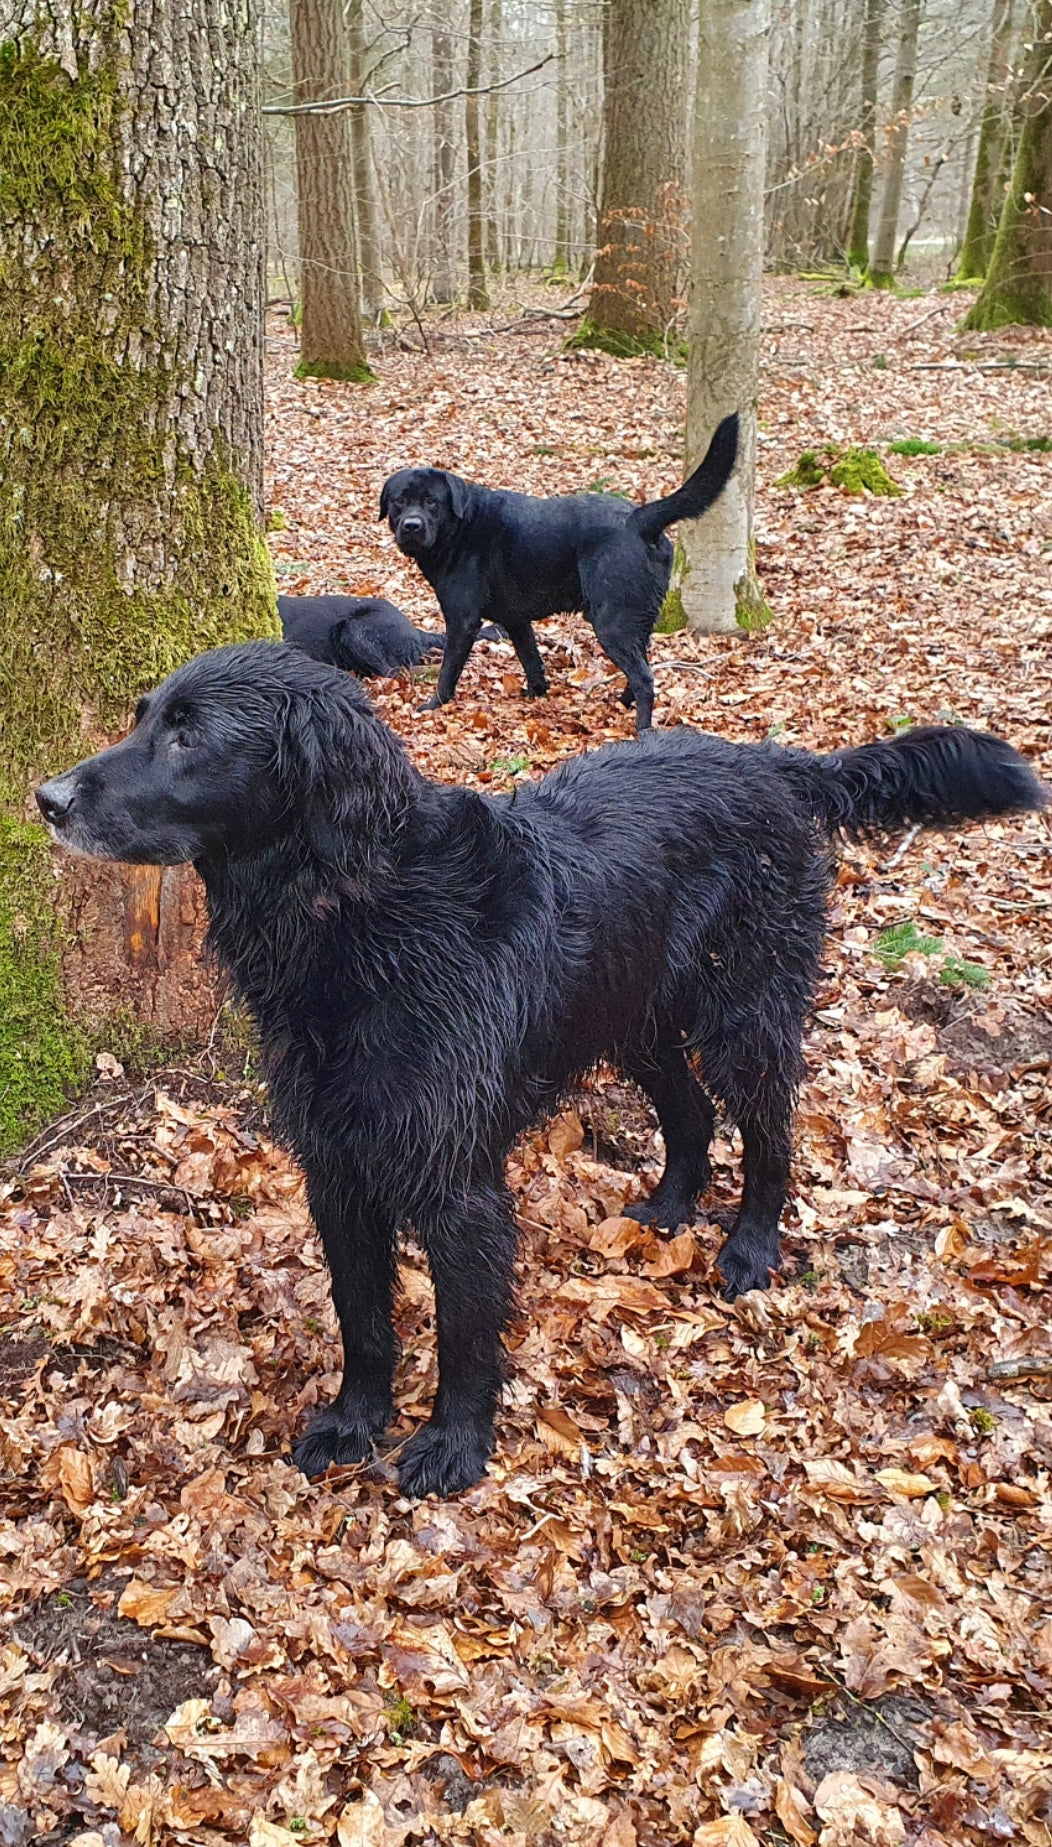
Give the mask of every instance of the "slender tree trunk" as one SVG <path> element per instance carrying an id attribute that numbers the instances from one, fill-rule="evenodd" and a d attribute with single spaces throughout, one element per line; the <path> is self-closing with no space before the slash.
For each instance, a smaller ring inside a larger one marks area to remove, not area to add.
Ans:
<path id="1" fill-rule="evenodd" d="M 433 293 L 438 303 L 453 302 L 456 294 L 455 262 L 453 241 L 455 153 L 452 104 L 444 103 L 435 108 L 435 149 L 433 189 L 435 197 L 435 243 L 433 269 Z M 432 77 L 435 97 L 448 95 L 454 86 L 453 41 L 451 33 L 442 24 L 432 26 Z M 440 0 L 439 11 L 444 14 Z"/>
<path id="2" fill-rule="evenodd" d="M 767 66 L 770 29 L 770 0 L 702 0 L 694 138 L 694 206 L 691 292 L 688 323 L 689 351 L 687 431 L 687 467 L 697 466 L 721 417 L 737 408 L 742 421 L 738 468 L 718 502 L 703 518 L 679 526 L 671 603 L 690 628 L 714 633 L 761 626 L 770 618 L 756 574 L 752 533 L 763 257 Z"/>
<path id="3" fill-rule="evenodd" d="M 296 115 L 295 128 L 301 303 L 300 354 L 297 375 L 365 381 L 374 377 L 366 359 L 360 319 L 351 127 L 348 112 Z M 324 101 L 347 94 L 348 65 L 346 28 L 339 0 L 290 0 L 294 100 L 298 103 Z"/>
<path id="4" fill-rule="evenodd" d="M 58 1107 L 100 1043 L 97 1022 L 121 1008 L 169 1029 L 197 1022 L 211 987 L 189 951 L 194 938 L 195 876 L 185 869 L 119 869 L 52 857 L 45 832 L 26 818 L 28 784 L 69 765 L 123 722 L 142 691 L 201 648 L 274 631 L 273 575 L 261 530 L 263 227 L 257 12 L 250 0 L 137 1 L 135 33 L 108 0 L 0 0 L 0 718 L 0 1148 L 9 1149 Z"/>
<path id="5" fill-rule="evenodd" d="M 491 88 L 486 107 L 486 193 L 488 204 L 486 223 L 486 250 L 489 269 L 494 275 L 501 270 L 501 247 L 499 201 L 501 195 L 499 161 L 499 93 Z M 501 77 L 502 0 L 490 0 L 490 29 L 489 82 L 493 86 Z"/>
<path id="6" fill-rule="evenodd" d="M 900 29 L 892 102 L 892 124 L 889 159 L 873 256 L 868 278 L 873 287 L 892 289 L 895 285 L 895 260 L 897 231 L 902 195 L 916 69 L 919 32 L 923 0 L 901 0 Z"/>
<path id="7" fill-rule="evenodd" d="M 480 85 L 483 13 L 483 0 L 470 0 L 465 109 L 468 213 L 468 307 L 477 310 L 489 308 L 484 255 L 484 232 L 479 97 L 470 93 Z"/>
<path id="8" fill-rule="evenodd" d="M 556 83 L 556 218 L 553 263 L 553 271 L 560 276 L 568 274 L 570 262 L 568 146 L 569 75 L 566 0 L 555 0 L 556 48 L 558 63 Z"/>
<path id="9" fill-rule="evenodd" d="M 382 319 L 385 309 L 381 243 L 372 165 L 370 111 L 366 105 L 349 110 L 352 148 L 355 211 L 361 276 L 361 298 L 364 315 L 373 326 Z M 362 0 L 349 0 L 346 15 L 349 44 L 350 94 L 364 95 L 368 77 Z"/>
<path id="10" fill-rule="evenodd" d="M 604 24 L 604 154 L 599 239 L 589 316 L 597 343 L 626 352 L 663 343 L 677 314 L 680 261 L 680 214 L 686 167 L 688 0 L 608 0 Z"/>
<path id="11" fill-rule="evenodd" d="M 862 88 L 860 122 L 863 144 L 857 155 L 853 189 L 847 259 L 849 266 L 865 273 L 869 263 L 869 228 L 874 166 L 877 105 L 884 0 L 866 0 L 862 53 Z"/>
<path id="12" fill-rule="evenodd" d="M 983 290 L 965 320 L 966 328 L 989 329 L 1013 323 L 1052 326 L 1052 0 L 1040 0 L 1027 64 L 1024 94 L 1021 105 L 1023 120 L 1017 156 Z"/>
<path id="13" fill-rule="evenodd" d="M 971 280 L 985 277 L 993 251 L 1004 194 L 1001 186 L 1007 137 L 1008 107 L 1013 0 L 995 0 L 985 99 L 981 118 L 968 217 L 958 265 L 958 280 Z"/>

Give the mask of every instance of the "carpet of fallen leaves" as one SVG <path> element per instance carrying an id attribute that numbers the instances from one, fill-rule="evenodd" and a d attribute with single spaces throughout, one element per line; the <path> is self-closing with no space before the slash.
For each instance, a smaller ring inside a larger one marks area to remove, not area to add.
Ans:
<path id="1" fill-rule="evenodd" d="M 1050 1842 L 1052 1814 L 1052 1341 L 1044 1292 L 1052 1256 L 1052 889 L 1044 818 L 844 851 L 801 1105 L 783 1276 L 731 1308 L 717 1298 L 713 1265 L 739 1174 L 730 1130 L 716 1142 L 714 1195 L 693 1229 L 660 1241 L 620 1215 L 659 1170 L 653 1123 L 637 1095 L 608 1072 L 518 1147 L 510 1168 L 524 1232 L 520 1299 L 493 1468 L 479 1488 L 445 1505 L 400 1499 L 391 1454 L 310 1486 L 289 1463 L 288 1435 L 338 1383 L 326 1276 L 294 1168 L 271 1140 L 252 1084 L 210 1081 L 208 1063 L 136 1086 L 105 1056 L 96 1089 L 6 1180 L 0 1224 L 0 1842 L 124 1843 L 506 1843 L 614 1847 Z M 1052 337 L 1019 331 L 964 340 L 959 296 L 840 299 L 789 281 L 769 285 L 761 407 L 759 560 L 778 621 L 751 639 L 657 638 L 658 719 L 825 749 L 883 734 L 904 720 L 959 719 L 1000 729 L 1052 775 L 1052 454 L 1019 445 L 1052 435 Z M 433 626 L 431 595 L 376 520 L 383 476 L 416 459 L 540 493 L 604 485 L 643 497 L 667 490 L 680 476 L 684 378 L 670 366 L 559 352 L 560 325 L 534 316 L 496 333 L 483 321 L 435 324 L 427 354 L 390 335 L 371 390 L 292 381 L 293 336 L 276 320 L 270 346 L 270 498 L 278 579 L 285 591 L 383 591 Z M 509 647 L 477 647 L 453 707 L 419 716 L 426 674 L 377 687 L 378 704 L 432 775 L 498 789 L 629 727 L 615 676 L 580 617 L 542 629 L 553 694 L 527 706 Z M 435 1378 L 427 1270 L 411 1245 L 405 1256 L 396 1445 L 426 1415 Z M 801 450 L 828 442 L 877 446 L 905 491 L 892 500 L 775 487 Z M 881 932 L 909 923 L 927 944 L 892 967 L 875 950 Z M 889 455 L 900 438 L 927 438 L 938 454 Z"/>

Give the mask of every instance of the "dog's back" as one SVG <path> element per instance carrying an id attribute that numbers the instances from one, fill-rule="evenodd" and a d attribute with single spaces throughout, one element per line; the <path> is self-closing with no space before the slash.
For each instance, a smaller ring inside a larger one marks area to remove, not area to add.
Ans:
<path id="1" fill-rule="evenodd" d="M 302 597 L 278 596 L 278 608 L 284 640 L 315 660 L 362 675 L 385 675 L 419 663 L 431 649 L 441 649 L 443 637 L 415 628 L 401 610 L 387 599 L 375 597 L 357 598 L 342 596 Z"/>

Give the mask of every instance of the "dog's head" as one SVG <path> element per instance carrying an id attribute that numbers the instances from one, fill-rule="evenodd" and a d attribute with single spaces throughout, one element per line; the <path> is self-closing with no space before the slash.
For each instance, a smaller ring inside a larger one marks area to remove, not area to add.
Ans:
<path id="1" fill-rule="evenodd" d="M 406 806 L 412 773 L 398 741 L 375 715 L 358 681 L 283 644 L 256 642 L 212 650 L 193 659 L 140 701 L 133 730 L 120 742 L 39 787 L 35 797 L 52 835 L 60 844 L 89 856 L 156 865 L 236 859 L 292 839 L 338 874 L 361 879 L 389 848 Z"/>
<path id="2" fill-rule="evenodd" d="M 435 468 L 414 468 L 400 471 L 387 479 L 381 493 L 379 518 L 387 520 L 400 551 L 415 559 L 423 559 L 442 548 L 469 510 L 470 485 L 454 474 Z"/>

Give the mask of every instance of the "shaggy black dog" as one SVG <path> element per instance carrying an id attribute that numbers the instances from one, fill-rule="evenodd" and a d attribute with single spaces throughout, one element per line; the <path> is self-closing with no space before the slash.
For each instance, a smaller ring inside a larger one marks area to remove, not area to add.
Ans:
<path id="1" fill-rule="evenodd" d="M 391 675 L 422 662 L 431 651 L 442 651 L 444 635 L 417 629 L 397 606 L 385 599 L 342 596 L 300 597 L 279 596 L 277 602 L 284 640 L 320 662 L 337 666 L 362 677 Z"/>
<path id="2" fill-rule="evenodd" d="M 503 1164 L 513 1139 L 599 1059 L 616 1062 L 653 1099 L 665 1140 L 666 1169 L 654 1196 L 634 1214 L 671 1228 L 688 1219 L 708 1182 L 714 1099 L 722 1100 L 742 1131 L 743 1203 L 719 1259 L 728 1297 L 769 1283 L 788 1180 L 792 1099 L 801 1074 L 801 1035 L 818 968 L 834 831 L 948 822 L 1041 807 L 1045 795 L 1025 761 L 997 737 L 961 729 L 928 729 L 824 757 L 768 745 L 740 746 L 684 728 L 597 750 L 506 796 L 489 798 L 424 779 L 353 679 L 282 645 L 259 642 L 200 655 L 142 701 L 129 738 L 38 789 L 37 801 L 56 839 L 85 853 L 140 863 L 194 862 L 206 883 L 213 949 L 258 1020 L 277 1126 L 298 1153 L 329 1265 L 344 1349 L 343 1386 L 293 1451 L 306 1474 L 363 1458 L 389 1421 L 396 1346 L 391 1317 L 398 1231 L 410 1224 L 427 1250 L 436 1288 L 440 1375 L 433 1417 L 405 1447 L 399 1477 L 407 1494 L 459 1491 L 478 1479 L 490 1453 L 516 1241 Z"/>
<path id="3" fill-rule="evenodd" d="M 584 611 L 606 655 L 626 674 L 625 704 L 635 704 L 638 732 L 651 725 L 654 687 L 646 652 L 669 582 L 674 550 L 665 529 L 676 522 L 701 515 L 721 494 L 735 466 L 739 418 L 732 414 L 719 425 L 702 463 L 677 491 L 662 500 L 637 506 L 613 496 L 590 494 L 542 499 L 476 485 L 434 467 L 406 469 L 388 478 L 381 493 L 380 518 L 386 518 L 400 550 L 415 560 L 438 596 L 446 628 L 446 649 L 431 707 L 450 701 L 483 620 L 498 621 L 508 634 L 523 667 L 530 696 L 543 696 L 548 686 L 531 624 L 560 612 Z"/>

